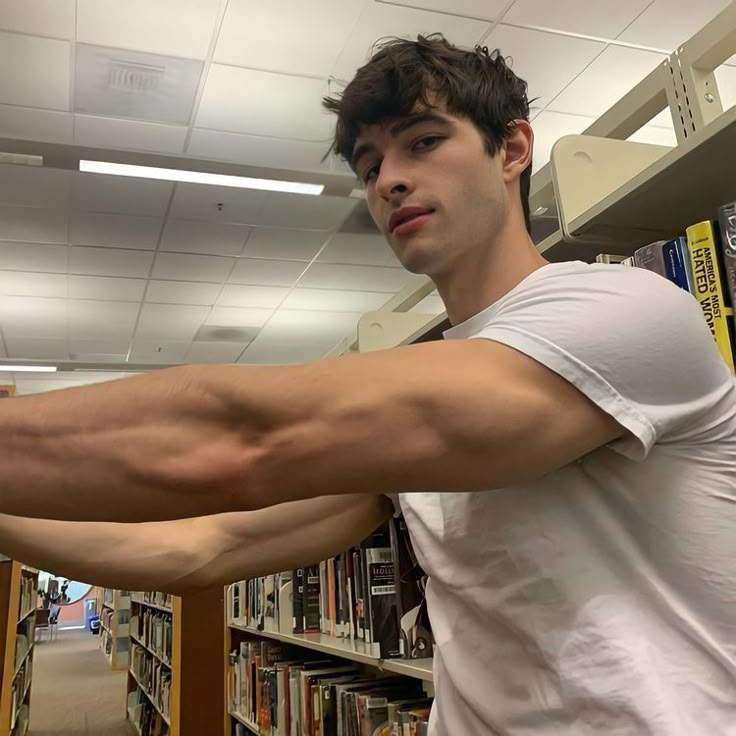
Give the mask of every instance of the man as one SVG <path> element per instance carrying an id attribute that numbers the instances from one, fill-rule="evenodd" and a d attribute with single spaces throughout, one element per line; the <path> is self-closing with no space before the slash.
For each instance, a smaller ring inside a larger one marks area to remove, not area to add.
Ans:
<path id="1" fill-rule="evenodd" d="M 526 87 L 495 53 L 460 51 L 439 37 L 387 44 L 356 76 L 340 99 L 325 102 L 338 115 L 336 145 L 364 183 L 372 216 L 405 267 L 433 278 L 452 322 L 446 341 L 284 367 L 182 367 L 115 382 L 1 402 L 0 419 L 4 448 L 0 509 L 19 516 L 108 521 L 70 530 L 69 522 L 4 518 L 0 527 L 3 552 L 106 585 L 183 591 L 314 562 L 357 542 L 391 513 L 390 493 L 405 515 L 418 558 L 429 575 L 428 604 L 437 647 L 431 734 L 724 734 L 736 730 L 736 476 L 736 385 L 717 351 L 695 299 L 653 273 L 613 266 L 545 262 L 529 239 L 527 198 L 532 147 Z"/>

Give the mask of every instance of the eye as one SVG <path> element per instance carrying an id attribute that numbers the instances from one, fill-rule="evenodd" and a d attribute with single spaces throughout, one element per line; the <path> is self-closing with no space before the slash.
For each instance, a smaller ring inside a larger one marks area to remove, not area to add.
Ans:
<path id="1" fill-rule="evenodd" d="M 430 136 L 425 136 L 416 141 L 412 146 L 412 150 L 417 151 L 421 151 L 431 149 L 435 147 L 442 139 L 442 137 L 437 135 L 428 135 Z"/>
<path id="2" fill-rule="evenodd" d="M 362 178 L 363 182 L 366 183 L 373 180 L 378 176 L 380 169 L 380 164 L 375 165 L 370 167 L 364 171 Z"/>

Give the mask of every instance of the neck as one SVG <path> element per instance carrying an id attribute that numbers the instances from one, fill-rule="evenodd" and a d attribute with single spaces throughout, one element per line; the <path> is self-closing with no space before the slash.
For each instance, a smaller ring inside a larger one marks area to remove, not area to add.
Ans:
<path id="1" fill-rule="evenodd" d="M 480 247 L 468 251 L 455 261 L 447 273 L 431 275 L 445 306 L 451 325 L 457 325 L 475 315 L 501 298 L 530 274 L 548 263 L 538 251 L 528 234 L 522 220 L 520 228 L 519 223 L 509 222 L 493 239 L 491 243 L 486 242 Z"/>

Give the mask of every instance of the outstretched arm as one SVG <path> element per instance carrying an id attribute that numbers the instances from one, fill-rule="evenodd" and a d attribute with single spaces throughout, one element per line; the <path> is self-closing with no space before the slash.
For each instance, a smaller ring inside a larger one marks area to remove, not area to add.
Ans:
<path id="1" fill-rule="evenodd" d="M 360 542 L 390 516 L 393 507 L 385 496 L 362 496 L 324 497 L 288 503 L 257 511 L 222 514 L 182 520 L 133 524 L 94 522 L 73 522 L 22 518 L 0 514 L 0 548 L 4 554 L 39 568 L 53 571 L 66 577 L 112 588 L 136 590 L 161 590 L 179 595 L 219 584 L 290 569 L 322 560 Z"/>
<path id="2" fill-rule="evenodd" d="M 21 516 L 79 520 L 148 521 L 260 508 L 283 502 L 331 494 L 490 489 L 535 479 L 622 435 L 622 427 L 564 379 L 527 356 L 489 339 L 425 344 L 323 360 L 296 366 L 185 366 L 106 383 L 0 401 L 0 434 L 4 442 L 0 471 L 0 511 Z"/>

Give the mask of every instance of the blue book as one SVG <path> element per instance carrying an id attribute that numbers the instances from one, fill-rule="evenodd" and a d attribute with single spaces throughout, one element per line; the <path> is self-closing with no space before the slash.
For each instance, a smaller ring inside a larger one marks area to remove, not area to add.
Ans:
<path id="1" fill-rule="evenodd" d="M 691 262 L 687 245 L 687 239 L 684 235 L 679 237 L 667 243 L 665 248 L 671 244 L 675 244 L 673 249 L 677 251 L 677 259 L 680 266 L 680 275 L 676 278 L 669 276 L 669 268 L 670 258 L 665 254 L 665 260 L 668 270 L 668 277 L 679 286 L 693 294 L 695 293 Z"/>

